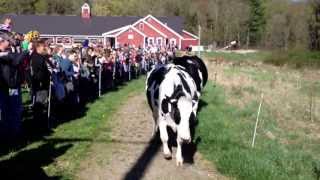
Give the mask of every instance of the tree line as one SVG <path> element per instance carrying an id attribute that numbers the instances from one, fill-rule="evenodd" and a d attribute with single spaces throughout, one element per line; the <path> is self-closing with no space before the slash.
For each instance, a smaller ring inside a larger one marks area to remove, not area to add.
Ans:
<path id="1" fill-rule="evenodd" d="M 185 25 L 186 29 L 196 34 L 198 31 L 198 25 L 201 25 L 202 37 L 203 44 L 208 45 L 212 45 L 221 47 L 226 45 L 232 41 L 236 40 L 240 43 L 242 47 L 258 47 L 274 49 L 320 49 L 320 0 L 232 0 L 228 1 L 224 0 L 89 0 L 26 0 L 22 1 L 18 0 L 0 0 L 0 13 L 35 14 L 72 14 L 76 15 L 80 14 L 80 7 L 85 2 L 91 4 L 93 15 L 106 16 L 104 15 L 121 16 L 129 15 L 132 16 L 144 16 L 148 14 L 152 14 L 156 16 L 182 16 L 185 21 Z"/>

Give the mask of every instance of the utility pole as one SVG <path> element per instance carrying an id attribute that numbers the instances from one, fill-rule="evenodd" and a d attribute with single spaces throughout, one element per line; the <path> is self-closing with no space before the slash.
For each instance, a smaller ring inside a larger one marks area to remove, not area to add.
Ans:
<path id="1" fill-rule="evenodd" d="M 198 38 L 199 36 L 198 45 L 198 57 L 201 58 L 201 53 L 200 49 L 201 43 L 201 26 L 199 23 L 198 28 Z"/>

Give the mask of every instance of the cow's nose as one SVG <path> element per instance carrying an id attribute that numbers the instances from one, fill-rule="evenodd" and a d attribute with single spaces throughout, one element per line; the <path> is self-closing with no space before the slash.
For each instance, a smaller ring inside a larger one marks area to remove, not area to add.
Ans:
<path id="1" fill-rule="evenodd" d="M 183 143 L 187 143 L 187 144 L 191 143 L 191 138 L 186 139 L 182 138 L 181 139 Z"/>

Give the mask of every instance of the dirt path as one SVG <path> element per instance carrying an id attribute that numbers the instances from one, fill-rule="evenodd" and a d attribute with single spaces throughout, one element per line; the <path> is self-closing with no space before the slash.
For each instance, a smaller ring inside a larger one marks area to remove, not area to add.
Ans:
<path id="1" fill-rule="evenodd" d="M 80 165 L 81 169 L 77 176 L 77 179 L 86 180 L 119 180 L 123 179 L 132 180 L 138 179 L 155 180 L 163 179 L 164 180 L 179 180 L 226 179 L 226 178 L 218 174 L 207 161 L 203 160 L 199 154 L 196 151 L 193 158 L 194 160 L 194 164 L 185 164 L 184 167 L 176 167 L 174 158 L 168 161 L 163 158 L 159 138 L 151 138 L 152 128 L 152 123 L 151 114 L 145 100 L 145 96 L 142 94 L 130 98 L 119 110 L 112 121 L 112 143 L 104 143 L 103 140 L 94 143 L 89 154 L 87 159 Z M 97 138 L 100 139 L 105 139 L 106 134 L 102 135 Z M 111 127 L 109 123 L 107 127 Z"/>

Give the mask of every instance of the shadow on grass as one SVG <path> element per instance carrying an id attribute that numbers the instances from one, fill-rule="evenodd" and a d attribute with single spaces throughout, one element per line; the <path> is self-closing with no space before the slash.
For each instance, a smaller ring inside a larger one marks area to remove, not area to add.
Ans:
<path id="1" fill-rule="evenodd" d="M 67 122 L 73 121 L 85 116 L 88 109 L 86 104 L 91 103 L 98 99 L 97 93 L 86 97 L 85 101 L 77 105 L 70 103 L 72 101 L 63 102 L 65 103 L 60 103 L 54 100 L 52 102 L 52 114 L 50 120 L 46 119 L 36 120 L 33 117 L 33 113 L 31 108 L 27 105 L 25 105 L 23 113 L 23 119 L 22 126 L 23 134 L 19 138 L 11 139 L 0 139 L 0 157 L 6 155 L 10 152 L 18 151 L 21 149 L 34 142 L 45 140 L 44 137 L 52 134 L 54 132 L 51 130 Z M 127 82 L 122 82 L 111 88 L 113 89 L 104 90 L 103 94 L 120 90 L 127 85 Z M 25 101 L 30 102 L 31 101 Z"/>
<path id="2" fill-rule="evenodd" d="M 11 179 L 9 180 L 18 179 L 37 179 L 41 180 L 52 179 L 58 179 L 62 178 L 58 176 L 50 177 L 44 171 L 42 167 L 46 166 L 54 162 L 54 159 L 65 153 L 68 149 L 72 147 L 72 144 L 67 144 L 56 147 L 59 144 L 48 142 L 36 148 L 22 151 L 12 158 L 0 162 L 0 179 Z"/>

